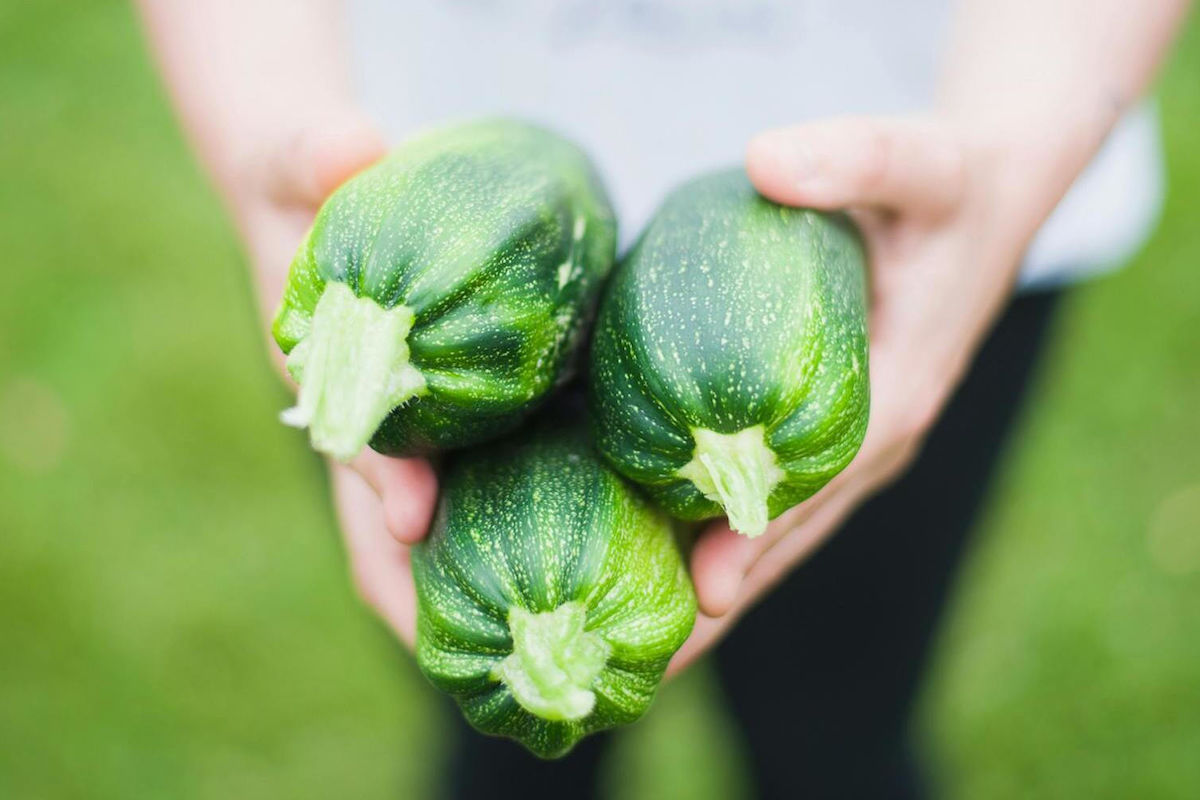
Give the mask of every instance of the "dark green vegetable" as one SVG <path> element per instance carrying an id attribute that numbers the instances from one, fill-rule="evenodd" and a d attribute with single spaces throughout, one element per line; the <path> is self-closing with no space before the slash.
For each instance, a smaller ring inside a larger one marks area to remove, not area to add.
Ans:
<path id="1" fill-rule="evenodd" d="M 640 484 L 673 515 L 694 521 L 726 514 L 733 528 L 752 536 L 762 533 L 768 521 L 813 494 L 851 461 L 865 434 L 869 407 L 864 252 L 857 233 L 846 217 L 778 206 L 759 196 L 739 169 L 699 178 L 672 193 L 612 280 L 597 321 L 591 368 L 594 426 L 598 447 L 619 472 Z"/>
<path id="2" fill-rule="evenodd" d="M 283 416 L 290 424 L 309 427 L 315 448 L 346 460 L 367 443 L 384 454 L 409 454 L 463 446 L 491 438 L 515 426 L 564 377 L 603 279 L 612 267 L 616 228 L 606 195 L 587 159 L 577 148 L 550 132 L 512 121 L 486 121 L 433 130 L 400 146 L 388 158 L 344 184 L 322 207 L 292 266 L 273 331 L 301 388 L 297 405 Z"/>
<path id="3" fill-rule="evenodd" d="M 582 431 L 558 428 L 459 455 L 444 478 L 442 498 L 429 539 L 413 550 L 413 567 L 418 597 L 417 656 L 419 667 L 436 686 L 454 696 L 471 724 L 485 733 L 515 738 L 542 758 L 560 757 L 586 734 L 635 720 L 647 710 L 670 658 L 692 630 L 696 601 L 666 516 L 650 506 L 599 459 Z"/>

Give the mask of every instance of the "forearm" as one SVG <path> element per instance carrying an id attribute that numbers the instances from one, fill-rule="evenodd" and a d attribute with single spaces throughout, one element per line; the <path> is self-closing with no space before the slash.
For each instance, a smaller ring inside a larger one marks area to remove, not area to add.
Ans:
<path id="1" fill-rule="evenodd" d="M 237 206 L 245 189 L 244 173 L 264 147 L 318 119 L 327 118 L 349 107 L 352 101 L 344 42 L 342 5 L 336 0 L 205 0 L 199 3 L 174 0 L 138 0 L 144 25 L 177 110 L 196 151 L 228 202 Z"/>
<path id="2" fill-rule="evenodd" d="M 982 149 L 996 170 L 998 198 L 1023 211 L 1011 221 L 1030 237 L 1099 148 L 1112 127 L 1147 88 L 1187 10 L 1189 0 L 1005 0 L 960 0 L 952 29 L 939 98 L 940 109 L 955 119 L 971 147 Z"/>

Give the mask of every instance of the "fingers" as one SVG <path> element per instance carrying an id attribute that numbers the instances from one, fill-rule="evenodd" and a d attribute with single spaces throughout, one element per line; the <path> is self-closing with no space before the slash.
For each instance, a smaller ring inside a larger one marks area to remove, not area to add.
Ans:
<path id="1" fill-rule="evenodd" d="M 828 538 L 865 495 L 850 485 L 806 509 L 802 517 L 790 519 L 785 514 L 773 523 L 775 536 L 770 544 L 759 546 L 760 539 L 751 540 L 730 531 L 726 525 L 715 525 L 704 535 L 720 543 L 708 545 L 713 560 L 709 579 L 725 580 L 736 583 L 733 602 L 718 614 L 709 613 L 700 597 L 706 592 L 713 594 L 713 588 L 704 589 L 693 556 L 693 576 L 701 609 L 691 634 L 669 663 L 666 674 L 669 678 L 681 671 L 718 643 L 743 613 L 789 572 L 799 562 L 808 556 Z M 717 555 L 743 557 L 751 553 L 748 567 L 731 570 L 718 578 Z M 732 536 L 753 546 L 731 545 L 726 536 Z M 704 544 L 703 540 L 697 544 L 697 551 Z"/>
<path id="2" fill-rule="evenodd" d="M 744 582 L 744 593 L 748 596 L 759 597 L 778 583 L 799 563 L 807 558 L 833 534 L 850 513 L 870 491 L 855 483 L 830 496 L 801 523 L 788 529 L 775 545 L 764 552 L 747 573 Z"/>
<path id="3" fill-rule="evenodd" d="M 363 478 L 381 502 L 384 525 L 398 543 L 411 545 L 423 539 L 428 531 L 437 497 L 437 479 L 431 465 L 425 459 L 413 458 L 400 459 L 384 456 L 367 448 L 348 465 Z"/>
<path id="4" fill-rule="evenodd" d="M 279 147 L 264 160 L 264 179 L 268 193 L 277 203 L 316 209 L 325 198 L 350 177 L 381 158 L 386 150 L 384 139 L 376 127 L 364 117 L 351 115 L 303 129 Z"/>
<path id="5" fill-rule="evenodd" d="M 722 521 L 707 528 L 701 535 L 694 546 L 691 557 L 692 577 L 700 610 L 710 617 L 721 617 L 732 609 L 737 599 L 743 577 L 761 547 L 759 540 L 746 537 L 731 530 L 727 523 Z"/>
<path id="6" fill-rule="evenodd" d="M 881 208 L 900 213 L 939 216 L 956 206 L 964 185 L 964 164 L 960 146 L 946 128 L 931 118 L 837 118 L 767 131 L 751 140 L 746 157 L 747 173 L 758 190 L 767 197 L 781 204 L 828 209 L 862 206 Z"/>
<path id="7" fill-rule="evenodd" d="M 815 496 L 783 514 L 771 523 L 763 535 L 752 539 L 731 530 L 724 520 L 708 526 L 701 534 L 692 551 L 691 560 L 691 572 L 700 610 L 706 615 L 718 617 L 729 613 L 742 597 L 744 580 L 759 559 L 819 508 L 829 494 L 836 491 L 841 480 L 836 480 Z"/>
<path id="8" fill-rule="evenodd" d="M 812 497 L 774 520 L 762 536 L 751 539 L 732 531 L 724 521 L 712 525 L 702 532 L 691 553 L 691 573 L 700 612 L 710 617 L 723 617 L 739 609 L 815 550 L 858 503 L 901 474 L 914 457 L 925 434 L 936 415 L 937 406 L 919 399 L 894 400 L 881 390 L 875 400 L 890 400 L 873 412 L 862 448 L 849 466 Z"/>
<path id="9" fill-rule="evenodd" d="M 416 600 L 411 568 L 409 548 L 397 542 L 385 529 L 383 510 L 377 497 L 360 475 L 346 466 L 335 464 L 330 467 L 338 515 L 346 542 L 353 577 L 358 591 L 363 600 L 374 609 L 408 646 L 412 647 L 415 640 L 416 614 Z"/>
<path id="10" fill-rule="evenodd" d="M 852 463 L 812 497 L 773 520 L 765 533 L 754 540 L 732 531 L 724 521 L 708 526 L 701 534 L 691 552 L 691 574 L 700 610 L 711 618 L 727 615 L 757 590 L 747 585 L 751 575 L 761 571 L 760 562 L 769 561 L 773 569 L 784 569 L 807 557 L 833 529 L 833 523 L 817 524 L 835 514 L 845 516 L 853 506 L 901 474 L 915 456 L 923 438 L 936 417 L 940 404 L 921 391 L 910 397 L 895 397 L 885 369 L 875 370 L 877 351 L 872 352 L 873 385 L 877 390 L 864 443 Z"/>

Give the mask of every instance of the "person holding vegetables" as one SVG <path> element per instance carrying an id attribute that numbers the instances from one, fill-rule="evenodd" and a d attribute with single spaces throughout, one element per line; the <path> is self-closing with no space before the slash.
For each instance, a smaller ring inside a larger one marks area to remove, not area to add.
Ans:
<path id="1" fill-rule="evenodd" d="M 907 717 L 949 583 L 1041 351 L 1063 286 L 1121 262 L 1149 234 L 1161 199 L 1159 153 L 1154 108 L 1140 101 L 1188 6 L 1186 0 L 1125 3 L 1114 0 L 919 0 L 915 3 L 735 0 L 414 2 L 227 0 L 199 3 L 139 0 L 146 28 L 191 141 L 219 189 L 245 241 L 265 313 L 275 311 L 290 261 L 324 198 L 384 154 L 386 140 L 446 118 L 499 113 L 527 118 L 569 135 L 595 157 L 613 195 L 623 243 L 630 243 L 665 193 L 694 175 L 741 160 L 757 191 L 783 205 L 850 212 L 862 233 L 870 266 L 870 423 L 855 460 L 815 496 L 774 519 L 761 536 L 747 539 L 719 522 L 703 531 L 689 558 L 700 614 L 669 670 L 675 673 L 712 648 L 720 680 L 741 723 L 760 796 L 920 796 L 923 790 L 906 735 Z M 414 642 L 415 607 L 410 548 L 427 534 L 438 491 L 436 474 L 424 458 L 390 458 L 365 449 L 346 464 L 331 463 L 331 479 L 357 587 L 403 641 Z M 589 738 L 562 762 L 540 762 L 499 741 L 464 735 L 451 778 L 458 796 L 555 792 L 590 797 L 604 737 Z"/>

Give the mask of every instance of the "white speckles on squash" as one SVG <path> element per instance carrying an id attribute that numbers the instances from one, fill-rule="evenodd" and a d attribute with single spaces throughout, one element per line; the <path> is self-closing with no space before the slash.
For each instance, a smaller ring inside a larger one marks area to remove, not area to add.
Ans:
<path id="1" fill-rule="evenodd" d="M 759 425 L 782 473 L 768 500 L 770 518 L 812 494 L 848 463 L 863 439 L 867 413 L 865 264 L 861 244 L 846 220 L 822 213 L 779 207 L 757 196 L 740 169 L 695 179 L 672 194 L 657 213 L 634 250 L 617 271 L 598 317 L 591 367 L 595 433 L 600 450 L 621 473 L 643 485 L 670 512 L 685 519 L 704 519 L 722 514 L 721 503 L 678 472 L 695 458 L 694 428 L 729 436 Z"/>
<path id="2" fill-rule="evenodd" d="M 445 476 L 441 502 L 429 539 L 414 549 L 413 568 L 419 603 L 417 649 L 418 665 L 434 684 L 455 696 L 472 724 L 488 733 L 515 738 L 543 757 L 559 757 L 590 732 L 633 721 L 647 709 L 667 662 L 689 633 L 695 615 L 695 599 L 667 520 L 599 461 L 581 431 L 544 431 L 458 456 Z M 527 623 L 536 618 L 548 624 L 513 630 L 514 617 Z M 560 619 L 551 613 L 566 608 Z"/>
<path id="3" fill-rule="evenodd" d="M 569 283 L 575 266 L 571 260 L 567 260 L 560 264 L 557 270 L 557 287 L 561 290 Z"/>
<path id="4" fill-rule="evenodd" d="M 411 364 L 427 380 L 426 393 L 418 400 L 393 408 L 374 432 L 371 445 L 386 453 L 399 454 L 462 446 L 493 437 L 512 427 L 561 380 L 615 253 L 615 225 L 607 198 L 584 154 L 553 133 L 517 122 L 491 120 L 435 129 L 402 144 L 388 158 L 350 180 L 324 204 L 293 264 L 273 331 L 282 349 L 290 352 L 308 333 L 312 315 L 327 283 L 345 284 L 357 297 L 369 298 L 385 309 L 406 306 L 415 315 L 408 343 Z"/>

